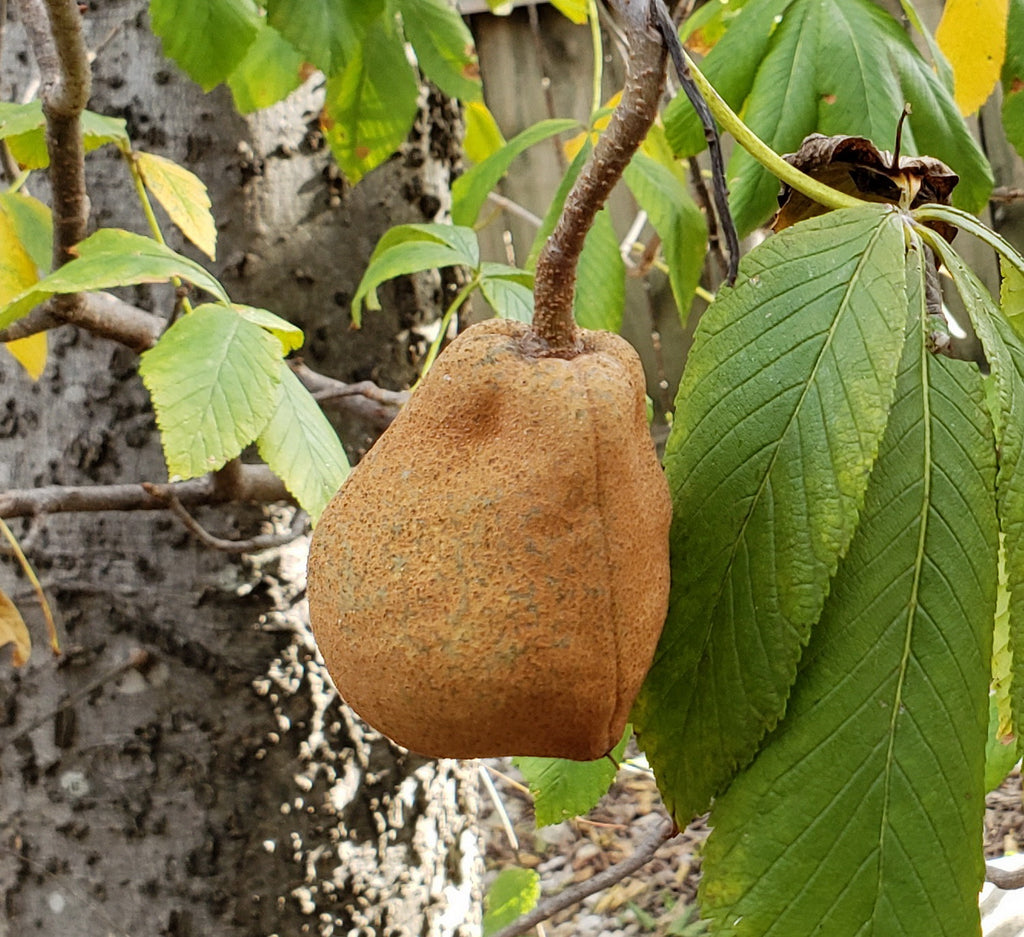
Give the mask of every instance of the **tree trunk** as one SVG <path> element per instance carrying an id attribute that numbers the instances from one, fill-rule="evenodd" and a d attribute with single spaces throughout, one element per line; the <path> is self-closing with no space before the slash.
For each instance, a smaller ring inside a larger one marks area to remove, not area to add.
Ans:
<path id="1" fill-rule="evenodd" d="M 12 524 L 41 577 L 58 619 L 65 652 L 57 660 L 48 655 L 31 591 L 9 558 L 0 567 L 0 585 L 25 613 L 37 642 L 30 663 L 18 671 L 0 662 L 0 935 L 79 935 L 469 934 L 478 917 L 473 767 L 406 755 L 358 722 L 334 695 L 309 635 L 303 598 L 304 547 L 238 558 L 202 547 L 169 514 L 142 512 L 44 516 Z M 382 291 L 386 311 L 369 315 L 364 331 L 350 333 L 347 304 L 376 238 L 394 222 L 431 220 L 446 208 L 457 115 L 447 101 L 431 96 L 404 152 L 352 191 L 340 182 L 319 142 L 315 86 L 263 114 L 239 118 L 223 88 L 205 96 L 165 59 L 150 33 L 143 0 L 91 3 L 84 15 L 87 43 L 95 51 L 93 110 L 126 117 L 136 146 L 182 162 L 208 183 L 220 229 L 218 272 L 235 300 L 266 306 L 307 329 L 306 362 L 341 379 L 368 377 L 397 388 L 411 379 L 423 341 L 416 329 L 436 316 L 446 288 L 427 279 Z M 45 375 L 35 385 L 7 354 L 0 361 L 0 488 L 161 481 L 166 473 L 153 416 L 131 352 L 66 326 L 53 332 Z M 121 159 L 108 147 L 87 160 L 94 224 L 145 230 Z M 219 537 L 241 537 L 287 525 L 294 509 L 229 506 L 198 511 L 199 520 Z M 30 86 L 35 67 L 18 23 L 7 23 L 3 46 L 3 97 L 18 100 Z M 138 289 L 127 298 L 167 314 L 167 291 Z M 354 453 L 370 445 L 375 427 L 348 425 L 345 442 Z"/>

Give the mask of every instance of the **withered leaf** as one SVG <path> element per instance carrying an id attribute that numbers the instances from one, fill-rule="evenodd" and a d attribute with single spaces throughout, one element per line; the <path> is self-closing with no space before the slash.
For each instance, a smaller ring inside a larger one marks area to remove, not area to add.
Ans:
<path id="1" fill-rule="evenodd" d="M 951 194 L 960 179 L 944 162 L 932 157 L 900 157 L 895 161 L 891 152 L 878 150 L 874 143 L 864 137 L 840 135 L 830 136 L 815 133 L 806 137 L 797 152 L 784 155 L 786 161 L 813 178 L 842 192 L 870 201 L 897 204 L 909 209 L 927 203 L 949 204 Z M 824 213 L 825 208 L 784 183 L 779 198 L 780 207 L 771 225 L 776 232 L 805 219 Z M 946 240 L 952 240 L 957 230 L 953 226 L 940 222 L 931 224 Z"/>
<path id="2" fill-rule="evenodd" d="M 0 649 L 8 644 L 13 644 L 13 650 L 12 663 L 16 666 L 22 666 L 28 661 L 31 649 L 31 640 L 23 618 L 14 604 L 4 592 L 0 589 Z"/>
<path id="3" fill-rule="evenodd" d="M 959 177 L 942 161 L 932 157 L 894 157 L 890 151 L 881 151 L 865 137 L 843 135 L 829 136 L 816 133 L 806 137 L 796 153 L 784 155 L 785 160 L 814 179 L 840 191 L 868 201 L 895 204 L 909 210 L 927 203 L 948 204 Z M 929 313 L 928 340 L 931 351 L 951 358 L 976 362 L 983 374 L 988 374 L 989 365 L 968 318 L 961 322 L 944 306 L 935 257 L 926 247 L 926 307 Z M 772 229 L 777 232 L 798 222 L 827 212 L 826 208 L 784 183 L 779 198 L 780 207 L 772 222 Z M 928 221 L 927 225 L 951 242 L 958 230 L 948 223 Z"/>

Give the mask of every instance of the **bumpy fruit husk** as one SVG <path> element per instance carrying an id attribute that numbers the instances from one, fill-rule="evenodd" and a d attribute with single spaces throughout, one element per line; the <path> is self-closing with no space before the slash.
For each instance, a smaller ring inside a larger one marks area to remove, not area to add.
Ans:
<path id="1" fill-rule="evenodd" d="M 526 325 L 494 319 L 467 330 L 441 355 L 397 419 L 353 472 L 321 517 L 310 550 L 308 591 L 313 630 L 340 694 L 365 720 L 400 744 L 424 755 L 459 758 L 528 755 L 588 759 L 600 758 L 617 743 L 652 658 L 665 617 L 669 578 L 668 540 L 671 500 L 647 430 L 642 368 L 628 343 L 609 333 L 581 332 L 585 351 L 570 360 L 531 354 L 532 333 Z"/>

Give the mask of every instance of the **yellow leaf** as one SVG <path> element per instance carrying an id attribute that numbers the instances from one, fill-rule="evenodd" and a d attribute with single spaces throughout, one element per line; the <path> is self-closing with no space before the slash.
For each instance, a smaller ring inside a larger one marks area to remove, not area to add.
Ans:
<path id="1" fill-rule="evenodd" d="M 479 164 L 503 146 L 506 142 L 492 114 L 482 101 L 475 101 L 465 104 L 465 115 L 466 129 L 463 146 L 466 155 L 474 164 Z"/>
<path id="2" fill-rule="evenodd" d="M 20 237 L 13 219 L 4 207 L 0 204 L 0 304 L 4 304 L 38 280 L 38 271 L 30 254 Z"/>
<path id="3" fill-rule="evenodd" d="M 619 91 L 610 99 L 599 112 L 603 115 L 593 122 L 590 129 L 582 132 L 572 138 L 563 145 L 563 149 L 570 163 L 583 147 L 588 137 L 596 144 L 599 135 L 608 125 L 611 119 L 612 113 L 617 106 L 623 92 Z"/>
<path id="4" fill-rule="evenodd" d="M 553 6 L 574 23 L 579 25 L 587 22 L 588 6 L 588 0 L 551 0 Z"/>
<path id="5" fill-rule="evenodd" d="M 211 209 L 211 202 L 205 185 L 196 175 L 171 160 L 149 153 L 142 152 L 135 154 L 136 164 L 147 188 L 162 206 L 172 221 L 190 241 L 211 258 L 215 260 L 216 238 L 216 228 Z"/>
<path id="6" fill-rule="evenodd" d="M 38 380 L 42 373 L 46 364 L 48 344 L 46 332 L 40 332 L 33 335 L 6 343 L 5 347 L 26 370 L 34 382 Z"/>
<path id="7" fill-rule="evenodd" d="M 0 647 L 13 643 L 12 664 L 19 667 L 27 663 L 31 652 L 31 640 L 25 623 L 14 604 L 2 590 L 0 590 Z"/>
<path id="8" fill-rule="evenodd" d="M 990 95 L 998 80 L 1005 56 L 1009 0 L 947 0 L 934 37 L 952 66 L 954 77 L 954 99 L 962 114 L 966 116 L 976 112 Z"/>

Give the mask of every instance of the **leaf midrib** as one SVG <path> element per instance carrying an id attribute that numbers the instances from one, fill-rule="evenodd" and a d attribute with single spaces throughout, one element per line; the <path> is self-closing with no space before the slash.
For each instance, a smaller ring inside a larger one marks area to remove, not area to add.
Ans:
<path id="1" fill-rule="evenodd" d="M 740 545 L 745 539 L 746 530 L 760 500 L 764 493 L 778 458 L 778 453 L 797 420 L 827 352 L 831 347 L 838 325 L 848 310 L 855 286 L 859 285 L 861 271 L 863 270 L 875 244 L 891 221 L 883 218 L 883 223 L 875 228 L 849 280 L 842 300 L 799 398 L 783 430 L 779 435 L 775 447 L 745 516 L 740 525 L 729 551 L 729 558 L 719 582 L 709 610 L 713 612 L 719 606 Z M 703 660 L 712 633 L 713 615 L 708 614 L 697 660 Z M 687 719 L 694 697 L 691 693 L 681 720 Z"/>
<path id="2" fill-rule="evenodd" d="M 924 565 L 932 485 L 932 413 L 928 373 L 928 353 L 924 341 L 919 341 L 919 366 L 921 374 L 923 439 L 922 452 L 922 476 L 923 484 L 919 523 L 920 527 L 910 597 L 907 605 L 904 641 L 892 703 L 884 771 L 884 777 L 878 840 L 878 861 L 874 909 L 877 911 L 884 887 L 886 856 L 885 850 L 888 831 L 889 809 L 895 763 L 895 749 L 897 728 L 905 683 L 911 656 L 911 647 L 919 604 L 921 578 Z"/>

